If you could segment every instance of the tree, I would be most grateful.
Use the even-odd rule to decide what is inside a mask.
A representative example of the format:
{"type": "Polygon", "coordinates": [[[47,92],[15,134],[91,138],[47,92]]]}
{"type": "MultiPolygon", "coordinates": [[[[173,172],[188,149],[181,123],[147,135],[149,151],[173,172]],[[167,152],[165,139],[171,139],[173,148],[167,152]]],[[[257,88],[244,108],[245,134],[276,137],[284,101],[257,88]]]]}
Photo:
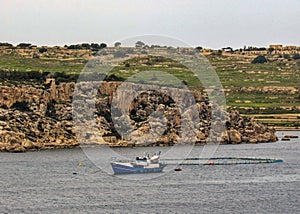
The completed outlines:
{"type": "Polygon", "coordinates": [[[85,49],[90,49],[91,45],[87,43],[83,43],[82,42],[81,47],[85,49]]]}
{"type": "Polygon", "coordinates": [[[100,49],[100,45],[96,43],[92,43],[91,46],[92,49],[96,51],[100,49]]]}
{"type": "Polygon", "coordinates": [[[194,49],[199,52],[204,49],[200,46],[199,46],[194,49]]]}
{"type": "Polygon", "coordinates": [[[275,49],[273,48],[269,48],[268,51],[270,55],[275,49]]]}
{"type": "Polygon", "coordinates": [[[0,43],[0,47],[1,46],[13,47],[13,45],[9,43],[5,42],[6,43],[0,43]]]}
{"type": "Polygon", "coordinates": [[[121,46],[121,42],[115,42],[114,47],[120,47],[121,46]]]}
{"type": "Polygon", "coordinates": [[[17,45],[17,47],[26,48],[31,46],[31,44],[29,43],[21,43],[17,45]]]}
{"type": "Polygon", "coordinates": [[[106,48],[107,46],[107,44],[103,43],[100,44],[100,49],[106,48]]]}
{"type": "Polygon", "coordinates": [[[43,47],[42,47],[38,49],[40,53],[42,53],[47,52],[47,48],[43,47]]]}
{"type": "Polygon", "coordinates": [[[261,55],[258,56],[250,63],[255,64],[262,64],[267,62],[267,60],[265,56],[261,55]]]}
{"type": "Polygon", "coordinates": [[[81,45],[77,44],[75,45],[71,45],[67,47],[67,49],[76,50],[77,49],[81,49],[81,45]]]}
{"type": "Polygon", "coordinates": [[[295,60],[296,60],[300,59],[300,54],[296,53],[297,54],[294,54],[292,58],[295,60]]]}
{"type": "Polygon", "coordinates": [[[11,107],[12,109],[16,109],[23,112],[27,112],[30,111],[29,103],[26,101],[16,101],[11,107]]]}
{"type": "Polygon", "coordinates": [[[143,41],[138,41],[135,43],[135,47],[140,48],[145,46],[145,43],[141,42],[143,41]]]}

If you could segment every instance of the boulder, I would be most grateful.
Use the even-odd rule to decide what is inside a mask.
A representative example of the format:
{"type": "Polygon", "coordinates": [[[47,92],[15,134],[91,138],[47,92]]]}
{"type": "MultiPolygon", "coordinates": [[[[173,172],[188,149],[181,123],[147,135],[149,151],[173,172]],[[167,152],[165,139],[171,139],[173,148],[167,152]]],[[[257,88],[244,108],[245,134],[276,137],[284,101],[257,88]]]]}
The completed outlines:
{"type": "Polygon", "coordinates": [[[235,143],[233,144],[241,143],[242,141],[241,137],[242,137],[241,133],[234,129],[230,129],[229,132],[229,136],[230,142],[235,143]]]}

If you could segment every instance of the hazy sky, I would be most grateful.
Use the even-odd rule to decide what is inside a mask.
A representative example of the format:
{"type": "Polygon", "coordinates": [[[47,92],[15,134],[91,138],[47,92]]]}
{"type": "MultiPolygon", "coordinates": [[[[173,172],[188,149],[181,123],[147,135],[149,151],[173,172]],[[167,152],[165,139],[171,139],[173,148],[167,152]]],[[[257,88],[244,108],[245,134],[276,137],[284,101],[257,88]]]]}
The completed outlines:
{"type": "Polygon", "coordinates": [[[100,0],[0,0],[0,41],[13,43],[28,42],[39,45],[60,45],[87,42],[104,42],[110,45],[117,41],[130,37],[148,34],[163,35],[179,39],[192,46],[199,46],[214,48],[229,46],[236,48],[246,45],[257,46],[266,46],[271,43],[278,43],[286,45],[300,45],[300,0],[294,0],[177,0],[112,0],[108,1],[100,0]]]}

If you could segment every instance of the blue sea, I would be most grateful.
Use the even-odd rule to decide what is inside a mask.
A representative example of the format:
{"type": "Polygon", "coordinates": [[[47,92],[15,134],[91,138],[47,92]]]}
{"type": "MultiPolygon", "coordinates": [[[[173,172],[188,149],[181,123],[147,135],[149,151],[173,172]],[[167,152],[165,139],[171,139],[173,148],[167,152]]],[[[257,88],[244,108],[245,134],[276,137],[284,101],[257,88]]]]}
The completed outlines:
{"type": "MultiPolygon", "coordinates": [[[[231,145],[220,145],[212,157],[265,157],[283,159],[283,163],[262,164],[198,166],[183,166],[182,171],[167,170],[150,179],[136,179],[138,175],[128,175],[114,176],[99,169],[89,158],[81,148],[75,149],[55,150],[21,153],[0,153],[0,182],[1,186],[0,197],[0,213],[300,213],[300,138],[289,141],[279,141],[275,143],[231,145]]],[[[166,147],[150,147],[148,148],[116,148],[116,152],[127,157],[134,157],[145,152],[156,152],[160,150],[164,153],[170,148],[166,147]]],[[[191,152],[189,157],[197,157],[202,146],[195,146],[191,152]]],[[[289,134],[300,136],[300,132],[285,132],[277,132],[279,139],[284,135],[289,134]]]]}

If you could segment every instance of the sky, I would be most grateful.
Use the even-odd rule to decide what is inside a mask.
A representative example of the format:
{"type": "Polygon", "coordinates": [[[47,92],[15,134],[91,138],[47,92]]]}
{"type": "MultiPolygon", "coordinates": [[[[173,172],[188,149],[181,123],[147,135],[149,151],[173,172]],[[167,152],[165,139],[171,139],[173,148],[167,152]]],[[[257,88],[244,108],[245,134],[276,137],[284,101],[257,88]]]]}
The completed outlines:
{"type": "MultiPolygon", "coordinates": [[[[164,0],[56,0],[0,0],[0,42],[7,42],[15,44],[26,42],[38,45],[59,45],[95,42],[99,43],[103,42],[111,46],[117,41],[122,41],[128,38],[145,35],[153,35],[169,37],[193,47],[199,46],[216,49],[229,46],[235,48],[246,46],[266,47],[271,44],[296,45],[300,46],[300,0],[294,0],[164,0]]],[[[153,41],[153,43],[161,45],[161,41],[153,41]]],[[[173,46],[181,44],[174,42],[173,46]]]]}

